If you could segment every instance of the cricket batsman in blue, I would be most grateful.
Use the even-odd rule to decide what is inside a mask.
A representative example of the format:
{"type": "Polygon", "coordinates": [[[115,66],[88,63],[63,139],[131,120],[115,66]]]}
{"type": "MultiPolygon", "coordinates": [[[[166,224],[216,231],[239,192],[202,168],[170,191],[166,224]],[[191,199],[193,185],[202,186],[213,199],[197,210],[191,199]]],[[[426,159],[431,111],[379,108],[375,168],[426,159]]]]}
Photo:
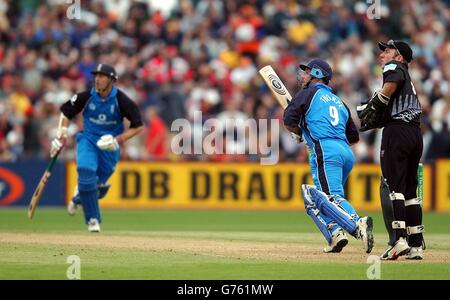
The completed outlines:
{"type": "Polygon", "coordinates": [[[82,206],[86,223],[90,232],[100,232],[101,218],[98,201],[105,196],[110,186],[107,181],[113,173],[116,165],[120,158],[120,146],[129,139],[140,133],[144,127],[139,109],[135,103],[113,84],[118,80],[117,72],[110,64],[99,64],[93,72],[95,87],[90,90],[76,94],[68,101],[61,106],[61,114],[56,138],[52,141],[50,155],[54,156],[64,147],[68,132],[69,121],[82,112],[84,130],[76,134],[76,157],[78,180],[76,191],[72,200],[68,206],[69,215],[74,215],[78,207],[82,206]],[[128,119],[130,123],[129,128],[125,129],[124,118],[128,119]]]}
{"type": "Polygon", "coordinates": [[[352,206],[346,199],[344,193],[344,185],[355,161],[350,145],[359,141],[359,135],[348,108],[342,100],[334,94],[328,84],[332,77],[332,70],[328,63],[321,59],[313,59],[307,65],[301,64],[298,77],[302,90],[297,93],[284,112],[284,126],[296,136],[296,141],[301,142],[305,137],[309,150],[309,160],[313,181],[315,186],[302,184],[302,192],[306,211],[311,217],[329,244],[323,252],[340,252],[349,243],[345,231],[357,239],[362,240],[366,253],[370,253],[373,247],[373,222],[371,217],[360,217],[352,206]]]}

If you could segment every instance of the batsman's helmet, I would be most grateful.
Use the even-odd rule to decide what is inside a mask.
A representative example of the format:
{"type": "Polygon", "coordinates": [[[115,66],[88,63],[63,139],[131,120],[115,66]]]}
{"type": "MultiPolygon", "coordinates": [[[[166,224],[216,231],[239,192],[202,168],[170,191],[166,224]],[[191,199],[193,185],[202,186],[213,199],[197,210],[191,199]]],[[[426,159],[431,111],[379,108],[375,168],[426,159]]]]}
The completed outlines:
{"type": "Polygon", "coordinates": [[[118,78],[118,76],[113,66],[106,64],[100,64],[102,63],[98,64],[95,70],[91,71],[92,74],[103,74],[112,78],[115,80],[119,79],[118,78]]]}
{"type": "Polygon", "coordinates": [[[315,78],[322,79],[327,85],[330,80],[331,80],[332,76],[332,70],[330,66],[326,61],[321,59],[315,58],[316,59],[312,59],[307,65],[301,64],[299,66],[302,71],[310,70],[310,75],[315,78]]]}

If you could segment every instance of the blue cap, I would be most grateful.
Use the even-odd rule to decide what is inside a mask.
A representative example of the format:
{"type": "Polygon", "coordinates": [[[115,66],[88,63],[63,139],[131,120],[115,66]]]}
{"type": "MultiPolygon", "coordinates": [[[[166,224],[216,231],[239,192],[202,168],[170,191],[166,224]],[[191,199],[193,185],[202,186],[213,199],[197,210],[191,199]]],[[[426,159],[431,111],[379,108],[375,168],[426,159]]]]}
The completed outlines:
{"type": "Polygon", "coordinates": [[[330,79],[331,81],[332,75],[332,70],[329,64],[325,61],[321,59],[315,58],[317,59],[313,59],[306,65],[302,64],[301,63],[299,67],[304,71],[306,70],[310,70],[310,74],[312,77],[324,80],[325,83],[328,83],[330,79]]]}

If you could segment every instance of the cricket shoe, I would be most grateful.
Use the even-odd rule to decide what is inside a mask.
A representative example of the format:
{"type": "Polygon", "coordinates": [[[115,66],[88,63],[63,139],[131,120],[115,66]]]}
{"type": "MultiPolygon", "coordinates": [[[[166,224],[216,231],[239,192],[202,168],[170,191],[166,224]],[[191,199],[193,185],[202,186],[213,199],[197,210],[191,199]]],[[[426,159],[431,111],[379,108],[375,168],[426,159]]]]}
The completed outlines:
{"type": "Polygon", "coordinates": [[[405,238],[401,237],[395,242],[394,246],[389,245],[387,249],[385,251],[380,257],[381,260],[395,260],[400,256],[405,255],[409,252],[410,248],[405,238]]]}
{"type": "Polygon", "coordinates": [[[422,260],[423,258],[423,256],[424,250],[422,246],[418,247],[411,247],[409,250],[409,251],[406,256],[406,259],[411,260],[422,260]]]}
{"type": "Polygon", "coordinates": [[[82,206],[80,205],[75,203],[71,200],[67,206],[67,211],[70,216],[74,216],[77,212],[80,207],[82,206]]]}
{"type": "Polygon", "coordinates": [[[82,207],[81,204],[77,204],[80,203],[81,203],[80,195],[79,194],[78,185],[76,185],[73,193],[73,197],[67,206],[67,209],[68,213],[70,216],[74,216],[77,212],[80,207],[82,207]]]}
{"type": "Polygon", "coordinates": [[[344,231],[340,229],[333,231],[331,243],[325,248],[324,247],[323,252],[328,253],[340,253],[344,247],[348,244],[348,240],[346,235],[344,231]]]}
{"type": "Polygon", "coordinates": [[[370,253],[372,250],[374,243],[374,239],[372,231],[373,229],[373,221],[371,217],[367,216],[368,217],[363,217],[359,219],[356,223],[357,227],[356,232],[356,237],[361,240],[362,240],[363,244],[363,248],[365,249],[366,253],[370,253]]]}
{"type": "Polygon", "coordinates": [[[91,218],[88,223],[88,231],[91,232],[100,232],[100,225],[98,220],[94,218],[91,218]]]}

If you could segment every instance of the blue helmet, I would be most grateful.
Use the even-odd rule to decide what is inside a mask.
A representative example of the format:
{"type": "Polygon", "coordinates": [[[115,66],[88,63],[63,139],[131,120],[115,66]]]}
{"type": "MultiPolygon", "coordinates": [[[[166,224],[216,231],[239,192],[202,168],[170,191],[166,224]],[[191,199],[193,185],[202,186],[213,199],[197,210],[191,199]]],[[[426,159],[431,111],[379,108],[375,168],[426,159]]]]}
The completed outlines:
{"type": "Polygon", "coordinates": [[[322,79],[327,85],[330,80],[331,80],[333,72],[329,64],[324,60],[316,58],[317,59],[312,59],[307,65],[301,64],[299,66],[303,71],[308,70],[310,70],[310,75],[315,78],[322,79]]]}

